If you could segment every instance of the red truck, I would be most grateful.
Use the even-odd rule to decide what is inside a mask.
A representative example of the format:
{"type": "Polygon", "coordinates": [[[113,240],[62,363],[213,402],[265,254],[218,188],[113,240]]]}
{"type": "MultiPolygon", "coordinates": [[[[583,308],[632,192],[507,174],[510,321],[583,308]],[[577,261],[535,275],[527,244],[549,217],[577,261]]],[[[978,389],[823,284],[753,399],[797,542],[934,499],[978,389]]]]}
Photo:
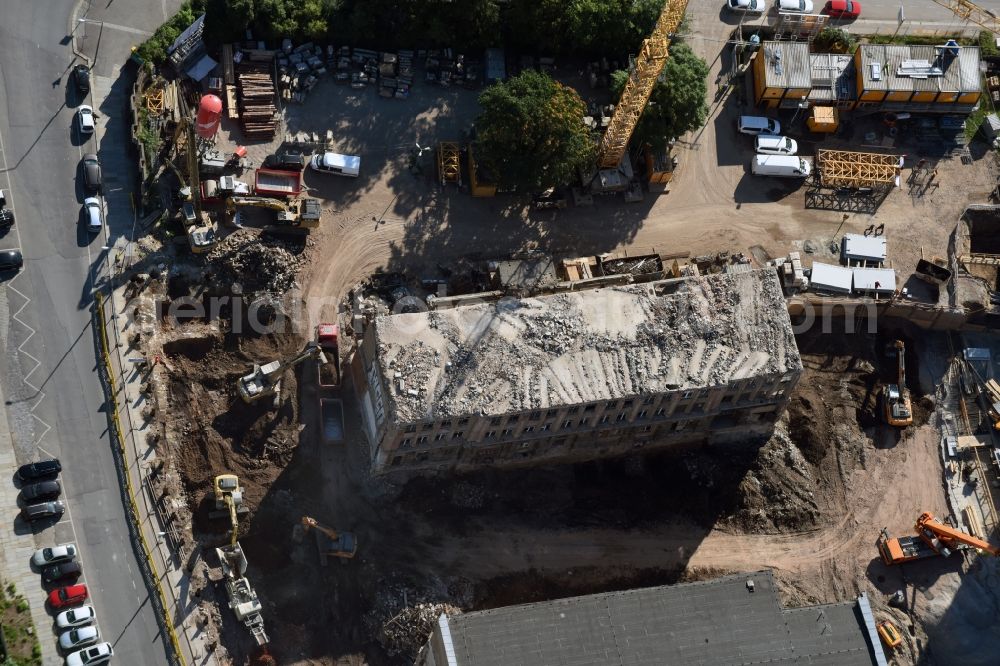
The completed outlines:
{"type": "Polygon", "coordinates": [[[301,191],[301,172],[261,168],[256,170],[255,177],[255,192],[258,196],[273,197],[296,197],[301,191]]]}
{"type": "Polygon", "coordinates": [[[343,407],[339,395],[341,374],[339,351],[339,325],[329,323],[320,323],[316,329],[316,340],[323,352],[323,359],[318,365],[317,377],[320,390],[319,396],[322,439],[327,442],[341,442],[344,438],[343,407]]]}

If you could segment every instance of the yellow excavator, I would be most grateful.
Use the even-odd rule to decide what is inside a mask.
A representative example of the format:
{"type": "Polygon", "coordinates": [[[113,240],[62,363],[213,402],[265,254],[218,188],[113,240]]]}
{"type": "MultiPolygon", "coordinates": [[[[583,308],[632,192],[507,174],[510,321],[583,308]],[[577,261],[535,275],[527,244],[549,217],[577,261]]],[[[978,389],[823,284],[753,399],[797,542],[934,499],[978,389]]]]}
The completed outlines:
{"type": "Polygon", "coordinates": [[[912,424],[912,408],[910,395],[905,383],[905,343],[901,340],[896,340],[894,344],[895,353],[897,360],[897,374],[896,383],[886,385],[883,390],[883,402],[885,419],[888,424],[895,427],[906,427],[912,424]]]}
{"type": "Polygon", "coordinates": [[[354,534],[349,532],[339,532],[321,524],[313,518],[303,515],[301,522],[303,533],[307,533],[312,529],[314,531],[321,564],[326,567],[329,557],[336,557],[345,560],[354,558],[357,550],[357,542],[354,534]]]}
{"type": "Polygon", "coordinates": [[[223,474],[215,477],[213,483],[216,511],[229,516],[231,533],[228,545],[214,549],[222,567],[230,607],[237,619],[244,623],[253,636],[259,647],[265,645],[269,640],[264,627],[261,604],[256,592],[245,575],[248,567],[248,563],[238,539],[239,526],[238,515],[249,511],[243,505],[243,490],[236,475],[230,474],[223,474]]]}
{"type": "Polygon", "coordinates": [[[274,403],[277,404],[280,398],[281,378],[284,372],[310,358],[319,358],[322,364],[327,362],[321,347],[316,342],[310,342],[305,349],[293,358],[282,361],[278,360],[262,365],[255,364],[252,372],[240,378],[237,386],[238,392],[244,402],[251,404],[269,396],[274,396],[274,403]]]}
{"type": "Polygon", "coordinates": [[[319,226],[321,215],[321,205],[319,200],[314,198],[298,198],[287,202],[276,198],[244,195],[236,195],[226,199],[226,215],[228,220],[234,220],[238,206],[265,208],[276,211],[277,224],[284,227],[300,228],[305,231],[319,226]]]}

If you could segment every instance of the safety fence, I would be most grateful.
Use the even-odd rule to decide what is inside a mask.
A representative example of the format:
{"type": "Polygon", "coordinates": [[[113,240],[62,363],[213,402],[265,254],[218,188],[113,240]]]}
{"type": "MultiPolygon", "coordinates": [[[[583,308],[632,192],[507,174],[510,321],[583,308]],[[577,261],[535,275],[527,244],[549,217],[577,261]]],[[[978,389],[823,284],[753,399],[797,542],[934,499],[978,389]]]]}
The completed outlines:
{"type": "Polygon", "coordinates": [[[130,514],[129,529],[132,542],[136,550],[137,559],[149,589],[156,593],[151,595],[151,602],[155,609],[162,629],[168,637],[172,656],[172,663],[183,666],[187,664],[176,632],[168,610],[167,598],[160,582],[161,578],[150,547],[142,532],[142,518],[135,500],[135,491],[129,474],[126,441],[119,414],[118,387],[111,359],[104,309],[104,297],[99,291],[95,296],[95,325],[99,342],[100,361],[98,365],[107,397],[110,436],[113,442],[123,495],[130,514]]]}

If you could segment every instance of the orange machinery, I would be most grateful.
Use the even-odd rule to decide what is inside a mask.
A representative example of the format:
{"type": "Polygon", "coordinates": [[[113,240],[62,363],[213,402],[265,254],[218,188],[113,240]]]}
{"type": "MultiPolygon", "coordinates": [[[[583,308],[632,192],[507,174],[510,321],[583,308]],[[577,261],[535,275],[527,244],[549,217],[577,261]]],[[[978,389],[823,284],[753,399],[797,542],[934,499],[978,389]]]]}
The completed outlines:
{"type": "Polygon", "coordinates": [[[1000,549],[991,545],[986,541],[939,522],[930,512],[923,512],[915,524],[917,536],[890,537],[884,528],[877,543],[883,561],[888,565],[893,565],[937,555],[948,556],[955,550],[974,549],[980,552],[986,552],[996,556],[1000,555],[1000,549]]]}

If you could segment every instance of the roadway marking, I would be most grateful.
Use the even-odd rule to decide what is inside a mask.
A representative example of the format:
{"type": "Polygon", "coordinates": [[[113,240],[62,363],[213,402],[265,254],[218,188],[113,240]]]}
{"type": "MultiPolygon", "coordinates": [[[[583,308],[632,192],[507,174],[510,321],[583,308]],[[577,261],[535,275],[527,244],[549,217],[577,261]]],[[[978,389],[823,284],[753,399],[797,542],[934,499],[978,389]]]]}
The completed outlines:
{"type": "Polygon", "coordinates": [[[102,23],[105,29],[111,29],[142,36],[147,38],[152,36],[152,32],[118,24],[115,24],[104,21],[97,21],[89,19],[86,22],[95,23],[102,23]]]}
{"type": "MultiPolygon", "coordinates": [[[[53,427],[35,413],[35,410],[45,397],[45,392],[39,387],[30,382],[28,378],[41,366],[41,361],[28,352],[24,348],[37,331],[19,316],[32,300],[13,285],[24,273],[24,267],[6,284],[10,289],[23,298],[24,302],[18,310],[12,315],[12,319],[18,322],[29,331],[29,334],[16,350],[32,360],[35,364],[33,368],[22,377],[22,382],[36,392],[37,400],[29,409],[29,414],[44,428],[42,432],[37,438],[33,438],[32,445],[37,446],[53,427]]],[[[13,202],[13,189],[11,185],[9,166],[7,160],[6,153],[1,131],[0,133],[0,160],[2,164],[6,185],[7,198],[10,210],[15,213],[13,202]]],[[[18,246],[23,254],[24,248],[17,223],[14,228],[18,246]]]]}

